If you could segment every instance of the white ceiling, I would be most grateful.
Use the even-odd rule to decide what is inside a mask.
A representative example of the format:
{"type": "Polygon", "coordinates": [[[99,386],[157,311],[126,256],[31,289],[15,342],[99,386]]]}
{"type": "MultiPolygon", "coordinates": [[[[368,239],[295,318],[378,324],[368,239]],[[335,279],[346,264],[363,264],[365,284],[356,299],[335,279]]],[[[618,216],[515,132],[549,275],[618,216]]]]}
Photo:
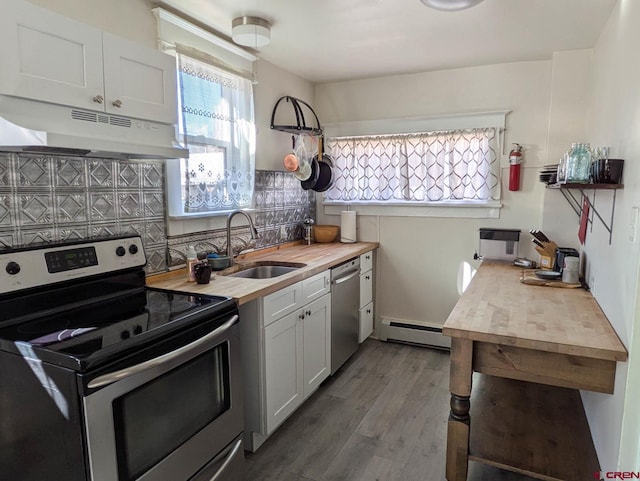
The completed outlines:
{"type": "Polygon", "coordinates": [[[260,16],[273,22],[271,44],[259,49],[258,56],[277,66],[315,83],[353,79],[518,61],[549,59],[553,51],[588,48],[594,46],[616,0],[487,0],[472,9],[455,12],[443,12],[427,8],[418,0],[160,0],[160,4],[170,6],[224,36],[230,37],[232,18],[245,15],[260,16]]]}

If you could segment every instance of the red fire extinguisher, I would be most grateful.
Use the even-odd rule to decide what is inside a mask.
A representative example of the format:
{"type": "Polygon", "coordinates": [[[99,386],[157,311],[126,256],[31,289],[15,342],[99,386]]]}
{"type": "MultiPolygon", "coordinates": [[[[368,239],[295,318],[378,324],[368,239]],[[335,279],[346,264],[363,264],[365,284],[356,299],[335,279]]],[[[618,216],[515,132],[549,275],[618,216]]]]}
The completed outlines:
{"type": "Polygon", "coordinates": [[[509,191],[518,191],[520,187],[520,177],[521,163],[523,162],[522,151],[522,146],[516,143],[514,143],[511,151],[509,155],[510,171],[509,180],[509,191]]]}

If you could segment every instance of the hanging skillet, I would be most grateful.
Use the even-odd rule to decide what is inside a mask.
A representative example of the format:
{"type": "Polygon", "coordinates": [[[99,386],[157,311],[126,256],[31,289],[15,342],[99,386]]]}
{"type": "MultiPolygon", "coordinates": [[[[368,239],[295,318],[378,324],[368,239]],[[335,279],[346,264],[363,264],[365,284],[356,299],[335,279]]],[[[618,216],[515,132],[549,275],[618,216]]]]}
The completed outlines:
{"type": "Polygon", "coordinates": [[[333,161],[329,155],[323,152],[323,138],[322,135],[319,139],[318,155],[313,158],[317,161],[319,168],[318,178],[313,188],[317,192],[323,192],[329,189],[333,183],[333,174],[332,169],[333,165],[333,161]]]}
{"type": "Polygon", "coordinates": [[[301,181],[301,185],[304,190],[316,189],[315,188],[318,178],[320,171],[319,163],[315,156],[311,161],[311,173],[309,178],[305,180],[301,181]]]}

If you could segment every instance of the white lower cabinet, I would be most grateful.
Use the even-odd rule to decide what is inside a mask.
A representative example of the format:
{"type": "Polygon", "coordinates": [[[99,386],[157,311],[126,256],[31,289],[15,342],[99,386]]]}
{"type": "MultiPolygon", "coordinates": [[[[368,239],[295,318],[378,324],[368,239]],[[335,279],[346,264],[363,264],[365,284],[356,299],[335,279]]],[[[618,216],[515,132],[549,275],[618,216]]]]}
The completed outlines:
{"type": "Polygon", "coordinates": [[[374,251],[370,251],[360,256],[360,264],[361,268],[360,281],[359,325],[359,342],[361,343],[374,332],[374,304],[373,300],[374,284],[374,251]]]}
{"type": "Polygon", "coordinates": [[[304,308],[303,331],[303,397],[306,398],[318,388],[322,381],[329,376],[331,367],[331,298],[328,294],[309,304],[304,308]]]}
{"type": "Polygon", "coordinates": [[[327,271],[239,307],[244,377],[245,432],[245,448],[254,451],[267,439],[269,435],[309,397],[330,374],[331,358],[331,301],[329,272],[327,271]]]}
{"type": "Polygon", "coordinates": [[[361,343],[371,335],[373,331],[374,318],[373,313],[373,302],[371,302],[359,310],[359,343],[361,343]]]}
{"type": "Polygon", "coordinates": [[[266,426],[268,435],[297,408],[303,402],[303,326],[296,311],[271,324],[264,329],[266,408],[266,426]]]}

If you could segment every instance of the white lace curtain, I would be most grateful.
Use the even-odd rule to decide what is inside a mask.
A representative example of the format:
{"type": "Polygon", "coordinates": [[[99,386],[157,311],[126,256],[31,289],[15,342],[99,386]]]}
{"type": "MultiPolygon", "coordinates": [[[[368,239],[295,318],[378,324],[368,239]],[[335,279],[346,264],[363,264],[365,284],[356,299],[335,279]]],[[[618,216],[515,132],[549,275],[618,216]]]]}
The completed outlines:
{"type": "Polygon", "coordinates": [[[477,201],[500,200],[500,169],[498,155],[498,129],[486,128],[396,135],[367,136],[327,139],[326,149],[334,159],[334,184],[325,194],[325,201],[373,201],[398,202],[477,201]]]}
{"type": "Polygon", "coordinates": [[[255,163],[255,130],[253,90],[251,81],[238,75],[230,73],[194,56],[178,50],[181,119],[180,124],[180,133],[190,153],[189,158],[181,160],[182,196],[185,212],[212,212],[251,207],[253,199],[255,163]]]}

